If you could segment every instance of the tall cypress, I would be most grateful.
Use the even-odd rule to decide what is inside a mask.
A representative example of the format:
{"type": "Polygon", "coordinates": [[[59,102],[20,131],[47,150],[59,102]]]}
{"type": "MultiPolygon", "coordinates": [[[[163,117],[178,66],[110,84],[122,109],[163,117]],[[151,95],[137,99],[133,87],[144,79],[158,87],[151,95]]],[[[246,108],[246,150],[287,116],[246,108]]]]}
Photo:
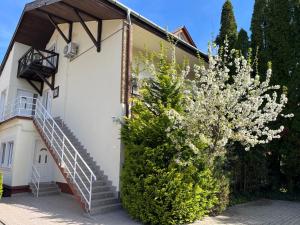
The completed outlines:
{"type": "Polygon", "coordinates": [[[223,6],[221,18],[221,26],[219,34],[216,39],[216,44],[220,45],[218,46],[223,46],[226,39],[227,36],[227,38],[229,43],[229,47],[230,49],[234,48],[235,44],[237,40],[237,26],[234,14],[233,7],[233,6],[230,0],[226,0],[226,1],[223,6]]]}
{"type": "Polygon", "coordinates": [[[258,57],[259,62],[258,67],[258,71],[255,72],[258,72],[263,77],[267,69],[267,64],[270,59],[268,55],[268,43],[267,36],[268,18],[267,14],[269,9],[267,4],[268,0],[255,0],[254,8],[252,18],[251,24],[251,28],[250,29],[252,33],[251,36],[251,46],[253,54],[254,57],[258,57]]]}
{"type": "Polygon", "coordinates": [[[267,49],[268,49],[268,53],[272,62],[273,74],[273,83],[287,86],[291,78],[293,59],[294,55],[293,54],[294,51],[292,47],[293,36],[292,34],[293,32],[291,27],[290,2],[292,1],[286,0],[270,0],[269,3],[268,24],[267,31],[267,40],[268,44],[267,49]]]}
{"type": "Polygon", "coordinates": [[[289,49],[286,49],[285,53],[287,56],[284,65],[288,67],[288,72],[287,70],[288,77],[285,82],[287,83],[288,91],[288,95],[289,101],[287,107],[287,111],[294,113],[294,118],[285,126],[288,127],[288,132],[285,136],[283,140],[281,152],[282,152],[283,163],[282,170],[286,178],[287,182],[288,190],[291,192],[296,191],[300,191],[300,145],[299,141],[300,137],[300,104],[299,106],[300,98],[300,52],[300,0],[290,0],[288,6],[289,18],[288,16],[289,24],[289,32],[287,36],[289,49]]]}
{"type": "Polygon", "coordinates": [[[287,186],[289,191],[292,192],[297,189],[300,191],[300,145],[299,141],[300,137],[300,109],[299,105],[300,99],[300,59],[300,11],[299,0],[256,0],[255,3],[251,27],[252,32],[251,43],[253,50],[259,48],[258,57],[259,61],[258,68],[259,75],[265,75],[268,60],[272,62],[273,76],[271,82],[286,87],[283,91],[287,91],[289,102],[285,111],[294,113],[295,117],[291,120],[287,122],[283,122],[286,128],[281,139],[267,146],[269,166],[269,178],[271,181],[271,185],[277,189],[283,185],[287,186]]]}
{"type": "Polygon", "coordinates": [[[246,31],[243,29],[241,29],[238,34],[238,38],[236,43],[236,47],[235,48],[240,51],[242,55],[246,58],[248,57],[248,53],[250,45],[249,39],[247,31],[246,31]]]}

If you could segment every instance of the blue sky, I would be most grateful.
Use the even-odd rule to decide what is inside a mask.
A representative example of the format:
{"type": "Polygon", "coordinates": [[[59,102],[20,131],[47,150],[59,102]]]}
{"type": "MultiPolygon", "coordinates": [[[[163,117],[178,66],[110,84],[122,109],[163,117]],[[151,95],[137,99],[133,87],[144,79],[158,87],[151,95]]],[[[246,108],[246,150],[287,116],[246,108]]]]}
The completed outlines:
{"type": "MultiPolygon", "coordinates": [[[[141,0],[119,0],[124,4],[161,26],[171,31],[182,25],[186,25],[199,49],[206,52],[208,42],[214,38],[218,33],[220,25],[220,18],[222,5],[225,0],[141,0]]],[[[0,61],[1,61],[15,29],[25,3],[32,1],[30,0],[0,0],[0,61]]],[[[254,0],[232,0],[236,18],[239,28],[243,28],[249,31],[254,0]]]]}

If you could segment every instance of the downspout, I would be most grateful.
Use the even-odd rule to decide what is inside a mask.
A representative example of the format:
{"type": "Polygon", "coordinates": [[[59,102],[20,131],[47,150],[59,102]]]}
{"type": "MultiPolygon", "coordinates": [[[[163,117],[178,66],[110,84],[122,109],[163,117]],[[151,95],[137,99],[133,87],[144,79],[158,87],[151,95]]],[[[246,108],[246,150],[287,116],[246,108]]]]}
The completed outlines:
{"type": "Polygon", "coordinates": [[[127,22],[126,26],[127,30],[126,39],[126,65],[125,84],[125,97],[126,111],[126,115],[127,117],[130,116],[130,104],[129,100],[131,96],[131,72],[132,52],[132,29],[131,14],[131,10],[129,9],[127,9],[127,22]]]}

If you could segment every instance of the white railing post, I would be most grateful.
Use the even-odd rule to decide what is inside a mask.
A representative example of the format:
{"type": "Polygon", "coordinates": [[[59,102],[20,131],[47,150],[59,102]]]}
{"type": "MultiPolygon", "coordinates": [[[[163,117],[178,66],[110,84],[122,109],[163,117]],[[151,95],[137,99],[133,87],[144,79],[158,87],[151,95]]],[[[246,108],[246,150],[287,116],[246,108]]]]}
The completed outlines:
{"type": "Polygon", "coordinates": [[[77,157],[78,153],[76,151],[75,156],[75,158],[74,161],[75,159],[74,164],[75,164],[74,167],[74,182],[76,178],[76,173],[77,161],[77,157]]]}
{"type": "Polygon", "coordinates": [[[61,163],[61,167],[63,165],[64,155],[64,150],[65,146],[64,148],[65,144],[65,138],[63,135],[62,146],[62,150],[61,163]]]}
{"type": "Polygon", "coordinates": [[[36,190],[36,196],[38,199],[39,195],[40,181],[40,174],[39,174],[37,169],[33,164],[32,169],[32,183],[36,190]]]}
{"type": "Polygon", "coordinates": [[[17,106],[19,110],[19,116],[21,113],[21,96],[19,99],[19,107],[17,104],[17,106]]]}
{"type": "Polygon", "coordinates": [[[37,190],[37,199],[39,196],[39,194],[40,182],[38,181],[37,187],[38,185],[37,190]]]}
{"type": "MultiPolygon", "coordinates": [[[[43,113],[43,130],[45,133],[45,123],[46,117],[45,113],[43,113]]],[[[43,108],[43,110],[44,110],[44,109],[43,108]]]]}
{"type": "Polygon", "coordinates": [[[92,198],[91,200],[92,196],[92,187],[93,179],[93,175],[91,172],[90,181],[90,186],[89,201],[89,210],[91,210],[91,204],[92,198]]]}
{"type": "Polygon", "coordinates": [[[55,146],[53,145],[54,131],[54,122],[52,122],[52,126],[51,135],[51,145],[50,143],[51,147],[55,146]]]}

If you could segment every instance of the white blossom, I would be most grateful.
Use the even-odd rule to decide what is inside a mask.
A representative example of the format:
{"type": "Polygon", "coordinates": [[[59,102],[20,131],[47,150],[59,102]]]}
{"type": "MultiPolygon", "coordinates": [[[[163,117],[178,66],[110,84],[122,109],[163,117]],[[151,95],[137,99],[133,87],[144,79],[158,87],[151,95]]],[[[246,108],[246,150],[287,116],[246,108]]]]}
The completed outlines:
{"type": "Polygon", "coordinates": [[[233,58],[233,52],[228,53],[228,48],[225,46],[225,59],[219,56],[215,56],[209,55],[209,62],[207,66],[199,65],[194,66],[195,77],[193,81],[189,81],[187,90],[192,94],[187,95],[189,104],[188,112],[182,122],[186,128],[191,134],[191,136],[204,135],[211,141],[211,147],[216,150],[223,149],[228,144],[232,142],[240,142],[248,150],[258,144],[263,144],[268,143],[276,138],[280,138],[280,134],[284,129],[283,125],[276,129],[268,127],[271,123],[277,120],[279,115],[288,118],[292,117],[292,114],[285,115],[281,113],[287,103],[287,98],[285,94],[278,96],[277,91],[281,87],[277,85],[271,86],[270,81],[272,74],[271,68],[268,70],[264,81],[260,81],[259,75],[253,76],[253,70],[251,64],[243,56],[233,58]],[[228,68],[225,62],[231,61],[234,63],[228,68]]]}

